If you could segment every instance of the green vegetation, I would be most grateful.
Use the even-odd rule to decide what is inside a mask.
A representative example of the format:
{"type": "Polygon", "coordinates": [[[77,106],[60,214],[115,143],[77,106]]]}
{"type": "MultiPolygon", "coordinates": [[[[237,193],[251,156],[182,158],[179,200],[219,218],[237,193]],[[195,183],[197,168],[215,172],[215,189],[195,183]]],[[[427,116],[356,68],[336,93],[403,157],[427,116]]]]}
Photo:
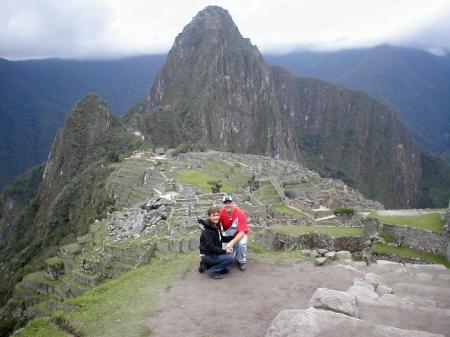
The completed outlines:
{"type": "Polygon", "coordinates": [[[396,242],[396,240],[394,236],[390,233],[386,231],[380,231],[380,235],[387,243],[392,242],[396,242]]]}
{"type": "Polygon", "coordinates": [[[23,332],[17,333],[12,336],[16,337],[66,337],[67,335],[60,330],[58,328],[49,318],[38,318],[33,320],[28,324],[23,332]]]}
{"type": "Polygon", "coordinates": [[[279,212],[283,214],[286,214],[291,215],[295,217],[298,217],[304,214],[288,206],[282,202],[277,202],[275,203],[271,203],[270,205],[279,212]]]}
{"type": "Polygon", "coordinates": [[[260,185],[260,183],[256,178],[255,174],[251,174],[253,175],[247,180],[248,187],[249,185],[250,193],[252,193],[258,189],[259,189],[260,185]]]}
{"type": "Polygon", "coordinates": [[[339,216],[350,216],[354,215],[355,211],[353,208],[341,207],[335,208],[334,215],[339,216]]]}
{"type": "Polygon", "coordinates": [[[361,236],[363,233],[363,228],[359,227],[344,227],[322,226],[305,226],[283,225],[279,225],[271,227],[272,230],[276,232],[291,235],[300,235],[308,233],[317,232],[322,234],[326,234],[334,237],[347,236],[361,236]]]}
{"type": "MultiPolygon", "coordinates": [[[[158,312],[156,301],[157,296],[160,291],[169,287],[172,280],[177,277],[181,277],[198,259],[197,254],[185,254],[169,255],[153,259],[150,264],[124,274],[116,279],[107,281],[76,298],[71,298],[67,303],[75,308],[68,313],[58,312],[52,317],[52,321],[63,322],[80,335],[93,337],[102,336],[120,337],[125,336],[134,337],[147,336],[151,333],[144,323],[145,318],[158,312]]],[[[23,337],[34,336],[63,336],[50,321],[42,319],[35,319],[28,325],[23,333],[17,336],[23,337]]]]}
{"type": "Polygon", "coordinates": [[[278,263],[282,262],[303,261],[308,261],[312,259],[303,255],[297,250],[293,250],[275,251],[269,250],[255,242],[251,239],[248,243],[248,247],[250,255],[250,259],[262,262],[278,262],[278,263]]]}
{"type": "MultiPolygon", "coordinates": [[[[178,183],[184,184],[188,184],[201,189],[206,193],[210,192],[211,187],[208,183],[208,181],[215,180],[218,178],[201,170],[193,169],[180,169],[176,171],[176,179],[178,183]]],[[[226,179],[222,184],[223,185],[221,189],[224,192],[231,192],[236,190],[237,188],[229,183],[226,179]]]]}
{"type": "Polygon", "coordinates": [[[416,250],[410,248],[390,246],[385,244],[377,244],[372,245],[373,252],[381,254],[393,254],[401,256],[417,258],[437,264],[441,264],[447,266],[445,267],[450,268],[450,262],[443,256],[430,253],[427,253],[416,250]]]}
{"type": "Polygon", "coordinates": [[[379,220],[386,223],[393,224],[405,225],[416,228],[423,229],[427,229],[433,231],[441,231],[444,224],[444,221],[439,213],[431,213],[423,215],[411,216],[383,216],[378,214],[378,213],[374,211],[369,214],[370,218],[371,217],[379,220]]]}
{"type": "Polygon", "coordinates": [[[222,186],[221,180],[214,180],[212,181],[208,181],[207,184],[209,184],[211,187],[211,192],[214,193],[219,193],[222,186]]]}

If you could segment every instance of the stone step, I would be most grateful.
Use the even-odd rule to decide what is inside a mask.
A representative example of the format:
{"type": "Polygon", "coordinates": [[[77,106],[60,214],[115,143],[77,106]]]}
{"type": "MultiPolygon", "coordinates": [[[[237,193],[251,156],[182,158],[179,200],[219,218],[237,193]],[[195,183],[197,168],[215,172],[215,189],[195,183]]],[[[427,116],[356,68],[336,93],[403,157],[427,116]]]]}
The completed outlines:
{"type": "Polygon", "coordinates": [[[435,334],[423,331],[401,329],[383,325],[374,324],[370,322],[331,311],[309,308],[305,310],[301,309],[297,309],[281,311],[273,321],[266,334],[266,337],[345,337],[389,337],[445,337],[441,334],[435,334]]]}
{"type": "Polygon", "coordinates": [[[90,287],[94,287],[98,285],[99,284],[101,280],[101,276],[100,274],[90,275],[86,274],[79,270],[72,270],[70,274],[70,277],[74,280],[90,287]]]}
{"type": "Polygon", "coordinates": [[[426,331],[432,333],[440,334],[444,335],[450,332],[450,309],[442,309],[431,306],[425,307],[416,306],[420,301],[416,300],[414,304],[409,297],[409,299],[403,298],[411,305],[410,309],[396,307],[376,306],[360,302],[358,306],[361,319],[376,324],[382,324],[404,329],[426,331]]]}
{"type": "Polygon", "coordinates": [[[427,285],[411,283],[394,283],[392,286],[394,293],[400,296],[420,297],[435,301],[439,306],[449,308],[450,310],[450,287],[442,287],[427,285]]]}

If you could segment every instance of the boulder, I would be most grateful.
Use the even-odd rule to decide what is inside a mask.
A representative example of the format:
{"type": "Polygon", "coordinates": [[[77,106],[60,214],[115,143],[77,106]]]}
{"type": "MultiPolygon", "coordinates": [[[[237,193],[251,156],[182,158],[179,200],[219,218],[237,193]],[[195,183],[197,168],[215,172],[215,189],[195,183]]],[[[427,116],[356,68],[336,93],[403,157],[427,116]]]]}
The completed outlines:
{"type": "Polygon", "coordinates": [[[310,255],[311,258],[315,258],[320,256],[320,255],[317,250],[311,250],[310,255]]]}
{"type": "Polygon", "coordinates": [[[332,251],[330,252],[328,252],[324,254],[325,257],[330,260],[333,261],[336,259],[336,252],[332,251]]]}
{"type": "Polygon", "coordinates": [[[324,263],[328,260],[327,259],[326,257],[317,257],[315,260],[315,264],[316,266],[320,266],[324,264],[326,264],[324,263]]]}
{"type": "Polygon", "coordinates": [[[317,252],[321,255],[319,256],[324,256],[328,251],[327,249],[318,249],[317,252]]]}
{"type": "Polygon", "coordinates": [[[355,285],[350,287],[347,291],[349,293],[355,296],[356,298],[359,302],[371,302],[377,298],[378,294],[373,290],[369,288],[364,286],[355,285]]]}
{"type": "Polygon", "coordinates": [[[351,253],[348,251],[339,251],[336,253],[336,257],[338,260],[351,259],[352,257],[351,253]]]}
{"type": "Polygon", "coordinates": [[[371,291],[375,291],[375,286],[371,283],[365,280],[364,280],[357,278],[353,280],[353,285],[356,286],[364,287],[370,290],[371,291]]]}
{"type": "Polygon", "coordinates": [[[310,256],[311,252],[311,250],[303,249],[305,250],[301,250],[301,253],[306,256],[310,256]]]}
{"type": "Polygon", "coordinates": [[[311,306],[317,309],[321,309],[328,310],[344,314],[350,316],[355,317],[359,317],[359,312],[355,296],[348,293],[329,289],[325,288],[317,288],[310,301],[311,306]]]}

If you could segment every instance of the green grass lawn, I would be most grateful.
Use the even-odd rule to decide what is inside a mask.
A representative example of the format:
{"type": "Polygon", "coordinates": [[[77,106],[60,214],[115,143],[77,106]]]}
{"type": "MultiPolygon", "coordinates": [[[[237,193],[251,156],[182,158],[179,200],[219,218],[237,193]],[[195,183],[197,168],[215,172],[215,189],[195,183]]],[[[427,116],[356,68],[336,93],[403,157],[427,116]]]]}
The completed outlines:
{"type": "Polygon", "coordinates": [[[427,229],[433,231],[441,231],[444,224],[444,221],[439,213],[432,213],[423,215],[413,216],[384,216],[380,215],[376,212],[371,212],[368,216],[374,218],[386,223],[393,224],[405,225],[416,228],[423,229],[427,229]]]}
{"type": "Polygon", "coordinates": [[[292,235],[299,235],[308,233],[317,232],[322,234],[326,234],[334,237],[347,236],[361,236],[363,233],[363,228],[357,227],[344,227],[322,226],[303,226],[286,225],[282,226],[274,226],[270,228],[274,231],[280,233],[292,235]]]}
{"type": "Polygon", "coordinates": [[[227,179],[214,176],[205,172],[201,170],[193,169],[180,169],[176,171],[176,180],[178,183],[191,185],[195,187],[199,188],[206,193],[211,193],[211,186],[206,182],[221,180],[222,185],[221,192],[230,192],[234,191],[238,188],[230,184],[227,179]]]}
{"type": "Polygon", "coordinates": [[[448,268],[450,268],[450,263],[444,256],[427,253],[404,247],[395,247],[389,246],[385,244],[375,244],[372,246],[374,253],[387,254],[393,254],[401,256],[419,258],[423,260],[438,264],[444,265],[448,268]]]}
{"type": "Polygon", "coordinates": [[[282,202],[279,202],[275,203],[271,203],[270,205],[279,212],[283,214],[287,214],[296,217],[298,217],[302,215],[302,213],[288,206],[282,202]]]}

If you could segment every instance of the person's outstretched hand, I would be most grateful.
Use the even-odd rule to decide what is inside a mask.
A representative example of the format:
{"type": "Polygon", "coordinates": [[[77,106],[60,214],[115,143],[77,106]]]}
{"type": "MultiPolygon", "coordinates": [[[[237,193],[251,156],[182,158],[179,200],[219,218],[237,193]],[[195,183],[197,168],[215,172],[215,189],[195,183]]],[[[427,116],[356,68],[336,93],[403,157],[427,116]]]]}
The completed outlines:
{"type": "Polygon", "coordinates": [[[226,251],[227,254],[231,254],[233,251],[234,250],[232,246],[227,246],[226,251]]]}

